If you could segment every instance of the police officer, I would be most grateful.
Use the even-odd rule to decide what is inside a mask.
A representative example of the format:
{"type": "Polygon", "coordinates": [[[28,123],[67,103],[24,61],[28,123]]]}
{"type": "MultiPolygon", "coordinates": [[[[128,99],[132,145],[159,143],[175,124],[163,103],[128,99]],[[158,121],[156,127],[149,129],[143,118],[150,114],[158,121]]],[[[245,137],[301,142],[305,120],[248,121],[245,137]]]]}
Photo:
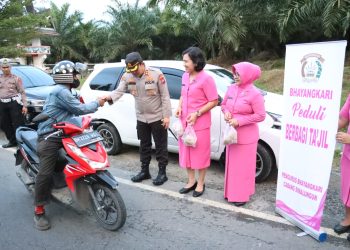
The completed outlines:
{"type": "Polygon", "coordinates": [[[113,91],[110,95],[104,98],[110,103],[116,102],[126,92],[131,93],[135,99],[135,106],[137,121],[137,132],[140,143],[140,151],[141,171],[130,179],[134,182],[140,182],[143,180],[150,179],[149,166],[151,159],[152,136],[155,143],[156,153],[156,157],[159,169],[157,177],[153,181],[153,185],[161,185],[168,180],[166,173],[166,167],[168,163],[168,157],[167,142],[168,138],[167,131],[169,125],[171,113],[171,106],[169,93],[166,81],[160,70],[146,66],[142,58],[138,52],[132,52],[127,55],[125,60],[126,66],[126,70],[117,89],[113,91]]]}
{"type": "Polygon", "coordinates": [[[4,148],[15,147],[17,144],[15,136],[16,129],[20,126],[24,125],[24,116],[27,112],[27,104],[25,92],[23,87],[21,78],[15,75],[11,74],[11,67],[9,59],[4,58],[1,62],[1,69],[3,74],[0,77],[0,107],[1,127],[5,134],[9,142],[1,146],[4,148]]]}

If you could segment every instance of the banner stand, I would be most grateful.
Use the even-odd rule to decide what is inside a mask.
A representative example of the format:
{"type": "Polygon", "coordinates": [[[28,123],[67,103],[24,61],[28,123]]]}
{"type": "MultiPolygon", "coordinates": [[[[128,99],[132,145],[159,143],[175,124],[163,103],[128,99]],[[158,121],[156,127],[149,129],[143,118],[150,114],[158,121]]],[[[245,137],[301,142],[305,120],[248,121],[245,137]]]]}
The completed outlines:
{"type": "Polygon", "coordinates": [[[326,233],[322,231],[316,231],[302,223],[301,223],[297,220],[296,220],[287,213],[280,209],[276,207],[276,209],[275,211],[294,225],[298,227],[305,232],[317,240],[321,242],[322,242],[326,241],[327,237],[327,233],[326,233]]]}

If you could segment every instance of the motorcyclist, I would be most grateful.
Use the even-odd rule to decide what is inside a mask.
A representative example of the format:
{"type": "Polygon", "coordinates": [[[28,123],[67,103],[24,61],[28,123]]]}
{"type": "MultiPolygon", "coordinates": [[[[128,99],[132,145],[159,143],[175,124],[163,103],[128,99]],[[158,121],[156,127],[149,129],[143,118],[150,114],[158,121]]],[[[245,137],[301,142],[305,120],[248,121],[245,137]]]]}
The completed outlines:
{"type": "Polygon", "coordinates": [[[82,69],[81,64],[80,64],[65,60],[57,63],[53,69],[53,78],[57,85],[47,98],[42,112],[49,117],[46,121],[41,122],[38,126],[38,145],[37,150],[40,162],[39,172],[36,178],[35,189],[35,196],[34,200],[35,210],[34,218],[35,226],[38,230],[46,230],[50,228],[50,223],[45,214],[44,205],[48,204],[50,199],[52,180],[59,149],[63,146],[60,138],[53,136],[45,138],[54,131],[53,124],[67,120],[74,116],[82,115],[95,112],[99,106],[103,106],[106,101],[101,98],[86,104],[82,104],[72,93],[70,89],[79,87],[80,82],[77,76],[82,69]]]}

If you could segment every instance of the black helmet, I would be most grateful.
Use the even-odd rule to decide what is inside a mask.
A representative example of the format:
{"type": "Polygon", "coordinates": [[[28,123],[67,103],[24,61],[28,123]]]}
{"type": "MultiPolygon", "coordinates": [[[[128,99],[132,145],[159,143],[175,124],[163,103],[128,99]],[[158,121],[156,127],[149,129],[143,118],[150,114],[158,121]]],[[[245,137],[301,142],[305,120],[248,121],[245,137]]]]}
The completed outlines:
{"type": "Polygon", "coordinates": [[[80,84],[80,82],[75,76],[85,70],[86,70],[87,66],[81,63],[74,63],[70,61],[66,60],[56,63],[52,70],[53,76],[54,81],[58,84],[68,84],[73,88],[77,88],[80,84]]]}

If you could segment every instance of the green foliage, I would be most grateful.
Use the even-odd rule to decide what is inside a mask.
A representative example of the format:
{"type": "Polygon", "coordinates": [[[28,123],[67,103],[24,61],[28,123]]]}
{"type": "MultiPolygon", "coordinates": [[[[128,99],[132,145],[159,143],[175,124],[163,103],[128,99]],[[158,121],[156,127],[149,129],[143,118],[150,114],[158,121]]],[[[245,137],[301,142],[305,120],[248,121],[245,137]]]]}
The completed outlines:
{"type": "Polygon", "coordinates": [[[19,45],[25,45],[32,39],[39,36],[36,28],[41,25],[44,25],[46,22],[42,15],[38,14],[27,13],[23,10],[28,1],[11,0],[13,1],[1,1],[0,4],[0,57],[14,57],[23,55],[24,52],[19,45]]]}
{"type": "Polygon", "coordinates": [[[69,12],[69,4],[64,4],[60,9],[53,3],[51,3],[51,21],[54,28],[59,35],[54,37],[51,37],[46,40],[51,47],[52,56],[56,62],[62,60],[67,59],[85,61],[87,60],[82,53],[84,42],[85,37],[83,36],[84,26],[82,23],[82,12],[76,11],[70,15],[69,12]]]}
{"type": "Polygon", "coordinates": [[[155,10],[149,10],[146,8],[137,8],[131,7],[128,3],[126,6],[122,6],[118,1],[114,1],[115,6],[109,6],[107,12],[112,17],[112,21],[108,25],[108,35],[104,45],[100,49],[104,55],[104,60],[115,60],[118,58],[124,57],[129,52],[137,50],[142,52],[146,59],[148,54],[149,56],[153,47],[153,40],[150,38],[156,34],[156,25],[159,21],[159,11],[155,10]]]}

